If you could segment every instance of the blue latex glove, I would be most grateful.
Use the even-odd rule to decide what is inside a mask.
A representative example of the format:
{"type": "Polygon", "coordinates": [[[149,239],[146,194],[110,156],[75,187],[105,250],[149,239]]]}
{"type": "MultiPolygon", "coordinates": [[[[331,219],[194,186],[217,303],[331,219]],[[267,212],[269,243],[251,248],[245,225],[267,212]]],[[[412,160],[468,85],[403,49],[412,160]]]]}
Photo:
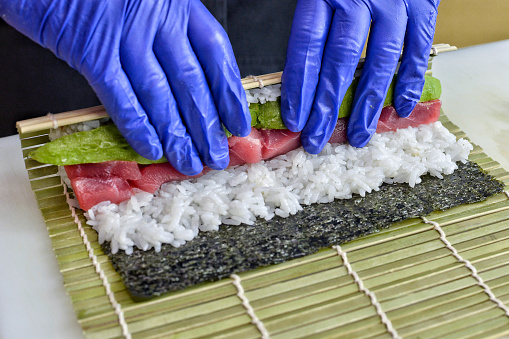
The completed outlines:
{"type": "Polygon", "coordinates": [[[229,40],[224,30],[199,0],[0,0],[0,14],[9,24],[54,53],[85,76],[119,129],[136,151],[149,159],[158,159],[164,155],[177,170],[188,175],[198,174],[203,168],[202,162],[213,169],[224,169],[229,163],[228,145],[222,122],[233,135],[245,136],[250,133],[250,116],[238,69],[229,40]]]}
{"type": "Polygon", "coordinates": [[[291,131],[302,131],[302,144],[309,153],[319,153],[330,138],[337,120],[339,107],[352,79],[369,31],[369,37],[366,60],[355,95],[347,131],[349,144],[363,148],[375,133],[383,102],[395,71],[403,45],[405,45],[394,94],[394,105],[399,116],[407,117],[420,99],[436,22],[437,8],[440,0],[299,0],[297,6],[292,27],[282,82],[282,113],[285,124],[291,131]]]}

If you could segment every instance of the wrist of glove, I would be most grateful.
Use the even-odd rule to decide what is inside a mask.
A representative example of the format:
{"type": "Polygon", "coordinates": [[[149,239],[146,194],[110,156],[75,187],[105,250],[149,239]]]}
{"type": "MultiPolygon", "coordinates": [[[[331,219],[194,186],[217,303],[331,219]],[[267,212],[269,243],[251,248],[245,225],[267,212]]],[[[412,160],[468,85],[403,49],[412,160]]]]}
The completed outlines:
{"type": "Polygon", "coordinates": [[[164,155],[175,168],[182,173],[192,175],[201,172],[204,164],[214,169],[223,169],[229,164],[228,145],[223,125],[235,135],[245,136],[250,133],[250,116],[238,69],[228,37],[220,25],[199,0],[165,0],[159,1],[137,0],[46,0],[20,1],[0,0],[0,15],[11,25],[32,39],[50,50],[85,76],[123,135],[137,152],[150,159],[158,159],[164,155]]]}
{"type": "Polygon", "coordinates": [[[394,105],[400,117],[407,117],[412,111],[420,97],[424,83],[424,74],[426,70],[433,37],[439,0],[299,0],[294,17],[282,82],[282,119],[291,131],[302,131],[302,144],[309,153],[320,153],[333,131],[336,123],[340,104],[351,82],[369,31],[369,38],[365,62],[353,102],[347,133],[350,144],[357,147],[365,146],[375,132],[385,96],[389,87],[404,45],[394,96],[394,105]]]}

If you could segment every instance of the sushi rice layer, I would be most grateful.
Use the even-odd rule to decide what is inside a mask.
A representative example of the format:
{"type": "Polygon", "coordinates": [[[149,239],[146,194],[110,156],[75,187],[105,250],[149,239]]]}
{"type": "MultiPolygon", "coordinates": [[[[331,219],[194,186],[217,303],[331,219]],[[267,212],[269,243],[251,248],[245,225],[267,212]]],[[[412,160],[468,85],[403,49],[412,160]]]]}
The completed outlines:
{"type": "Polygon", "coordinates": [[[117,205],[106,202],[98,204],[86,213],[88,223],[99,233],[99,243],[110,242],[112,254],[122,250],[129,254],[136,247],[146,250],[160,251],[162,244],[170,244],[176,247],[183,246],[204,231],[218,230],[221,224],[250,225],[258,218],[269,220],[276,216],[285,217],[298,213],[306,205],[331,202],[335,199],[348,199],[377,190],[385,183],[407,183],[412,187],[420,183],[420,177],[427,173],[440,178],[444,175],[450,174],[457,168],[456,161],[465,162],[473,147],[467,140],[455,138],[440,122],[375,135],[365,148],[355,148],[346,144],[328,144],[319,155],[308,154],[301,148],[261,163],[238,166],[221,171],[212,171],[200,178],[164,184],[155,194],[139,191],[131,199],[117,205]]]}

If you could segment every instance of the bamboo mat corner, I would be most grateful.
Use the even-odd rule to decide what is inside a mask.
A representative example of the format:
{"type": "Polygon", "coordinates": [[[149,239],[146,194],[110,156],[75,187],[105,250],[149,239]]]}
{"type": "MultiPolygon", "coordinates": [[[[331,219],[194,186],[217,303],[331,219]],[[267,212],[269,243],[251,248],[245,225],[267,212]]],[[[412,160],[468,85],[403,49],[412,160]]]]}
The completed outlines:
{"type": "MultiPolygon", "coordinates": [[[[428,223],[419,218],[396,223],[385,230],[349,242],[336,249],[325,249],[313,255],[239,275],[244,294],[257,317],[273,338],[326,337],[367,338],[389,337],[395,333],[404,338],[499,338],[509,335],[509,315],[501,306],[509,306],[509,196],[502,192],[482,202],[458,207],[426,216],[428,223]],[[438,224],[450,246],[445,243],[433,223],[438,224]],[[466,260],[473,266],[476,274],[467,267],[466,260]],[[460,263],[451,248],[465,261],[460,263]],[[487,289],[475,279],[477,274],[487,289]]],[[[48,141],[47,131],[20,134],[23,153],[32,188],[46,224],[64,281],[65,288],[72,302],[76,316],[87,338],[114,338],[126,335],[126,328],[133,338],[190,337],[257,338],[262,334],[238,296],[238,289],[230,279],[204,284],[147,301],[139,302],[132,300],[122,281],[98,243],[96,232],[87,225],[82,211],[71,212],[55,166],[42,165],[26,157],[31,150],[48,141]],[[125,328],[121,327],[119,319],[82,241],[85,234],[125,319],[125,328]],[[76,228],[77,220],[83,225],[83,234],[76,228]]],[[[509,187],[509,174],[495,161],[487,156],[479,146],[475,146],[469,158],[509,187]]],[[[467,136],[443,115],[440,121],[459,138],[467,136]]]]}

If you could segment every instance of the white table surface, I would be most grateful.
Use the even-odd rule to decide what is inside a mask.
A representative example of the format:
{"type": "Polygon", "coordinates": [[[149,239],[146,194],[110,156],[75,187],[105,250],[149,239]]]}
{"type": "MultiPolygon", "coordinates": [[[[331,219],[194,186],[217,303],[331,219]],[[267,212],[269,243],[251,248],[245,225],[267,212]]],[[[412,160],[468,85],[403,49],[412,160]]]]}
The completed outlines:
{"type": "MultiPolygon", "coordinates": [[[[81,329],[74,315],[71,303],[65,292],[62,279],[46,228],[35,201],[23,163],[19,140],[17,135],[0,139],[0,216],[0,339],[21,338],[82,338],[81,329]]],[[[482,147],[489,156],[501,163],[504,168],[509,169],[509,40],[468,48],[453,52],[442,54],[433,60],[433,74],[442,81],[443,89],[442,101],[445,113],[456,124],[476,143],[482,147]]]]}

